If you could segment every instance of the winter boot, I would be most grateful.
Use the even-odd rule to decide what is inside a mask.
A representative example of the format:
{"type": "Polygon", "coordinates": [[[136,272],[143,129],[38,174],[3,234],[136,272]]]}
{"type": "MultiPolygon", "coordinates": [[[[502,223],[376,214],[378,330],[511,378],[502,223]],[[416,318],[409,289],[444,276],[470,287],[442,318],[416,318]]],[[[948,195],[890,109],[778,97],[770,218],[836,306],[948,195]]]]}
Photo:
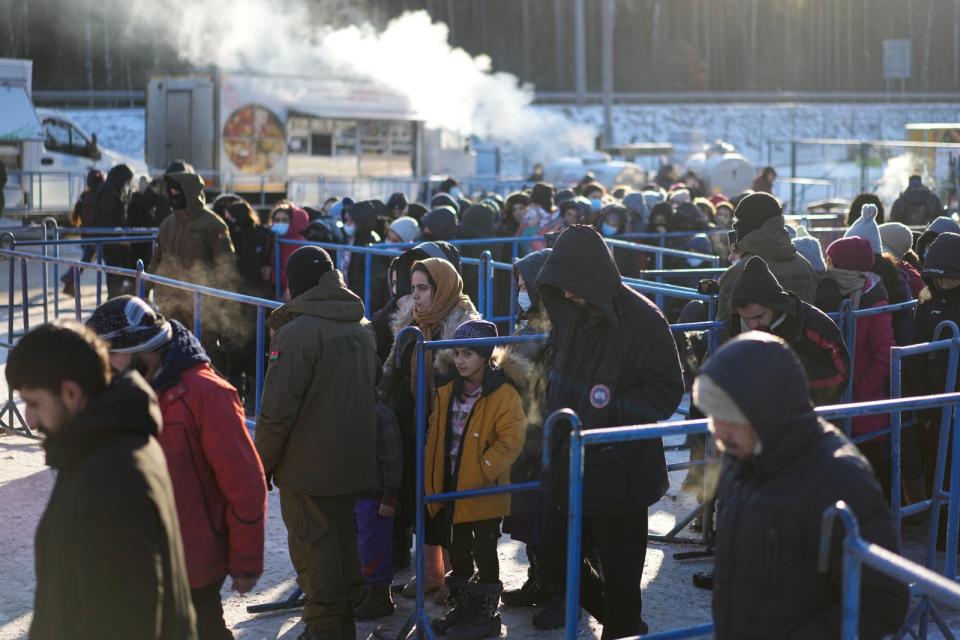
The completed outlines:
{"type": "Polygon", "coordinates": [[[375,619],[391,615],[394,611],[396,606],[393,601],[389,585],[370,585],[366,588],[364,600],[352,610],[355,618],[360,620],[375,619]]]}
{"type": "MultiPolygon", "coordinates": [[[[438,591],[444,584],[446,552],[440,545],[424,545],[424,571],[425,575],[424,590],[425,595],[429,595],[438,591]]],[[[416,582],[419,578],[415,575],[403,588],[401,593],[405,598],[416,598],[416,582]]]]}
{"type": "Polygon", "coordinates": [[[468,587],[471,604],[470,612],[466,618],[449,628],[447,632],[448,637],[458,640],[478,640],[497,637],[501,634],[501,618],[499,612],[500,597],[503,590],[502,582],[496,583],[471,583],[468,587]]]}
{"type": "Polygon", "coordinates": [[[451,575],[447,577],[445,581],[449,589],[452,606],[445,614],[431,621],[431,626],[434,632],[444,636],[451,627],[467,618],[470,614],[472,601],[468,590],[469,582],[469,577],[451,575]]]}
{"type": "Polygon", "coordinates": [[[70,268],[60,279],[63,284],[63,294],[67,296],[73,297],[75,294],[74,282],[73,273],[73,268],[70,268]]]}
{"type": "Polygon", "coordinates": [[[714,586],[714,572],[712,568],[710,570],[696,573],[692,576],[692,581],[695,586],[701,589],[712,591],[714,586]]]}
{"type": "Polygon", "coordinates": [[[502,594],[502,601],[505,606],[518,607],[528,607],[543,606],[549,603],[552,597],[550,588],[542,577],[536,555],[528,551],[529,565],[527,579],[521,588],[507,591],[502,594]]]}
{"type": "MultiPolygon", "coordinates": [[[[563,628],[565,624],[565,600],[561,597],[553,597],[550,601],[543,606],[533,617],[532,621],[535,628],[541,630],[554,630],[563,628]]],[[[582,616],[582,611],[578,616],[582,616]]]]}

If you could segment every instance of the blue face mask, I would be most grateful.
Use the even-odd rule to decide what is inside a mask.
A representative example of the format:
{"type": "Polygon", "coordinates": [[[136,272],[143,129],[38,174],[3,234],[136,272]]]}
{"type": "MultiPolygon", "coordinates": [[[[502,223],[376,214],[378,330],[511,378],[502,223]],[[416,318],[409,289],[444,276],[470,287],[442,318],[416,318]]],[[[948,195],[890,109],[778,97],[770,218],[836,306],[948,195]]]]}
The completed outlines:
{"type": "Polygon", "coordinates": [[[601,226],[602,235],[608,237],[615,236],[618,232],[618,227],[604,223],[601,226]]]}
{"type": "Polygon", "coordinates": [[[271,227],[271,232],[277,235],[282,236],[288,232],[289,228],[289,223],[274,223],[271,227]]]}
{"type": "Polygon", "coordinates": [[[517,305],[521,310],[525,312],[531,307],[532,303],[529,293],[524,290],[518,291],[517,300],[517,305]]]}
{"type": "Polygon", "coordinates": [[[596,212],[600,211],[603,207],[603,203],[601,199],[598,198],[590,200],[592,212],[596,212]]]}

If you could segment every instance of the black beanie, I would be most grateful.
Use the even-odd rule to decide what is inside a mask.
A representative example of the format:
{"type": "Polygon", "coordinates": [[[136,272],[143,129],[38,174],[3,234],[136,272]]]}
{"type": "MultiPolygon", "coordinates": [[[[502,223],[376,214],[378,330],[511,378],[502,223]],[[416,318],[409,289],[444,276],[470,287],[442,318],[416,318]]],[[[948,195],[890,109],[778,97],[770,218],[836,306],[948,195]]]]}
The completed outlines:
{"type": "Polygon", "coordinates": [[[295,298],[318,284],[321,277],[335,267],[329,255],[324,249],[314,246],[302,246],[291,254],[286,264],[286,276],[291,298],[295,298]]]}
{"type": "Polygon", "coordinates": [[[732,291],[732,301],[735,309],[750,304],[758,304],[779,312],[784,312],[792,307],[792,298],[783,288],[764,260],[758,256],[753,256],[748,259],[744,268],[738,277],[732,291]]]}
{"type": "Polygon", "coordinates": [[[738,204],[735,211],[735,221],[734,226],[738,241],[742,240],[751,232],[758,229],[769,219],[783,215],[782,207],[779,201],[770,194],[763,192],[755,192],[743,198],[738,204]]]}

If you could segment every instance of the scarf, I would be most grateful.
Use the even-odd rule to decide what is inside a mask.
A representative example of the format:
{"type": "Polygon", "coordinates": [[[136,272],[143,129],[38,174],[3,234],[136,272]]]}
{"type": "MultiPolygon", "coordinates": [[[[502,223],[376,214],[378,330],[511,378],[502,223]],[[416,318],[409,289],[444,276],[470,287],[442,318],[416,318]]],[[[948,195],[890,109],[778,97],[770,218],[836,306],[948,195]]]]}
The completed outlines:
{"type": "MultiPolygon", "coordinates": [[[[464,283],[455,269],[448,261],[438,258],[429,258],[415,263],[424,265],[436,286],[431,306],[426,311],[421,313],[414,307],[413,318],[423,333],[426,341],[432,340],[435,333],[439,333],[442,323],[458,305],[464,302],[470,303],[469,298],[462,293],[464,283]]],[[[433,386],[433,357],[429,355],[425,358],[426,366],[427,398],[432,398],[433,386]]],[[[411,364],[411,390],[416,398],[417,363],[415,356],[411,364]]]]}
{"type": "Polygon", "coordinates": [[[854,310],[859,309],[859,304],[861,295],[868,280],[868,274],[858,271],[854,271],[831,267],[821,275],[822,279],[830,280],[837,284],[839,292],[844,298],[849,298],[854,310]]]}

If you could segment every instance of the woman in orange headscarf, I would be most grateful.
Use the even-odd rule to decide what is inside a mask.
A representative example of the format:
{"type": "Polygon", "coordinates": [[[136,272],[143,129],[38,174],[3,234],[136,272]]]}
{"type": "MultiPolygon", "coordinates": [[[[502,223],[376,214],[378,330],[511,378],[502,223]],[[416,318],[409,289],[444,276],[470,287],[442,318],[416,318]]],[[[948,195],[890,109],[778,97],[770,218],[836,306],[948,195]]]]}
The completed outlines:
{"type": "MultiPolygon", "coordinates": [[[[396,337],[407,326],[418,326],[428,341],[452,338],[457,327],[464,322],[481,318],[471,300],[463,292],[463,282],[453,265],[441,258],[430,258],[414,263],[411,269],[411,294],[400,299],[390,324],[394,337],[394,347],[384,365],[384,377],[380,390],[386,401],[397,414],[403,442],[404,470],[394,535],[395,563],[409,561],[410,531],[415,520],[415,505],[416,447],[423,447],[425,443],[416,441],[416,360],[413,340],[396,341],[396,337]]],[[[439,592],[438,600],[446,597],[442,590],[445,567],[441,546],[425,545],[425,593],[439,592]]],[[[439,374],[433,366],[442,359],[452,359],[452,350],[438,350],[426,355],[426,414],[429,415],[437,387],[448,381],[449,374],[439,374]]],[[[415,593],[415,582],[411,581],[402,593],[412,598],[415,593]]]]}

